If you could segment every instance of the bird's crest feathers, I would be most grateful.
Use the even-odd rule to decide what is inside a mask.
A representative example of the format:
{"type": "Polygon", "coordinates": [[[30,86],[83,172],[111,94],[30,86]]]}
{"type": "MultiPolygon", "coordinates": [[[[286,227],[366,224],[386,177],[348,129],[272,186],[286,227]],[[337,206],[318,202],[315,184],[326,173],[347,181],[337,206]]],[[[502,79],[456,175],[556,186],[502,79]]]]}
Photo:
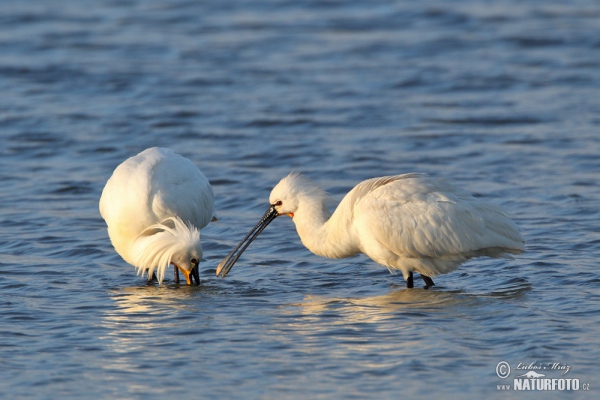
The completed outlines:
{"type": "Polygon", "coordinates": [[[307,196],[312,198],[324,200],[322,201],[329,201],[328,194],[320,187],[307,177],[297,172],[293,172],[285,177],[276,185],[271,194],[272,199],[282,193],[289,194],[295,197],[307,196]]]}
{"type": "Polygon", "coordinates": [[[199,230],[190,224],[186,224],[179,217],[170,217],[159,223],[150,226],[141,233],[136,240],[133,249],[132,258],[139,274],[147,273],[149,279],[156,268],[156,273],[159,283],[163,281],[166,269],[169,265],[176,254],[185,251],[189,251],[193,249],[200,248],[200,237],[199,230]]]}

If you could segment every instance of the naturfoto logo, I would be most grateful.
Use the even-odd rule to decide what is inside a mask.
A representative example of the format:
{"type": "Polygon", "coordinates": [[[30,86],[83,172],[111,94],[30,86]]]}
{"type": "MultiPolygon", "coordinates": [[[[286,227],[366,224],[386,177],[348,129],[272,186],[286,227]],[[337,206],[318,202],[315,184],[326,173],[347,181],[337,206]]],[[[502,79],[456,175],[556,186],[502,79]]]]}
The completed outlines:
{"type": "MultiPolygon", "coordinates": [[[[582,390],[586,391],[590,390],[589,383],[581,383],[579,379],[575,378],[569,378],[563,377],[571,371],[571,366],[567,364],[555,362],[545,363],[539,363],[535,361],[530,363],[518,362],[514,368],[515,374],[512,384],[501,384],[497,385],[497,390],[507,391],[511,390],[518,391],[573,391],[582,390]],[[553,378],[546,376],[550,374],[558,375],[558,378],[553,378]]],[[[509,363],[505,361],[500,361],[496,367],[496,373],[499,378],[504,379],[509,378],[513,369],[509,363]]]]}

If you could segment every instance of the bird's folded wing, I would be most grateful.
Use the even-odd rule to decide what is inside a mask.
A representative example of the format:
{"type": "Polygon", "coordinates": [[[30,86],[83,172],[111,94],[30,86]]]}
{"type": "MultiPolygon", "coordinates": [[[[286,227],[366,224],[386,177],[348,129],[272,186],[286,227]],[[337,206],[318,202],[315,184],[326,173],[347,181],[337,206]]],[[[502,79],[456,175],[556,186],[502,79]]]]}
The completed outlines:
{"type": "Polygon", "coordinates": [[[505,213],[495,206],[479,201],[466,192],[443,181],[432,179],[425,176],[413,176],[408,178],[395,180],[380,186],[366,194],[355,204],[355,219],[362,229],[367,229],[376,240],[398,255],[417,258],[430,257],[440,257],[456,254],[465,254],[489,247],[501,247],[512,248],[522,245],[522,239],[515,225],[505,213]]]}
{"type": "Polygon", "coordinates": [[[148,194],[151,207],[159,222],[166,218],[177,216],[185,222],[189,222],[200,229],[209,224],[214,216],[214,196],[213,191],[207,179],[193,163],[185,159],[167,159],[154,168],[151,186],[148,194]]]}

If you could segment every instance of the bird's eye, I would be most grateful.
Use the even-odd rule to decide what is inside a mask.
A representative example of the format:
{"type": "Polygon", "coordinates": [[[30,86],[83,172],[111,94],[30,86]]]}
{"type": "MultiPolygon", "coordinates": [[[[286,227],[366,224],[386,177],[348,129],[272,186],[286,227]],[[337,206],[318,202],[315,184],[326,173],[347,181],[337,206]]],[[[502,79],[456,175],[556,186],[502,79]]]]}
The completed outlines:
{"type": "Polygon", "coordinates": [[[192,264],[197,264],[198,262],[199,261],[195,258],[193,258],[190,260],[192,264]]]}
{"type": "Polygon", "coordinates": [[[275,205],[276,206],[281,206],[282,204],[282,200],[281,202],[280,200],[276,202],[275,205]]]}

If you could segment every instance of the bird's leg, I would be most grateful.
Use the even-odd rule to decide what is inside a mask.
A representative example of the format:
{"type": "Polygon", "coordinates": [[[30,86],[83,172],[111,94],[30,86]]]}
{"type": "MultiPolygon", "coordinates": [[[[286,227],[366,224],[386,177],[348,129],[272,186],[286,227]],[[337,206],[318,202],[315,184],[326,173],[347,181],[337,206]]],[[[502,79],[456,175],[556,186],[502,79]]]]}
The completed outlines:
{"type": "Polygon", "coordinates": [[[433,286],[435,286],[434,282],[433,281],[430,277],[423,275],[421,275],[421,277],[425,283],[425,285],[424,289],[428,289],[433,286]]]}
{"type": "Polygon", "coordinates": [[[180,283],[179,276],[179,270],[177,266],[173,265],[174,273],[174,281],[177,285],[178,284],[180,283]]]}
{"type": "Polygon", "coordinates": [[[413,271],[409,272],[409,276],[406,281],[407,287],[408,288],[412,288],[414,287],[413,278],[413,271]]]}

